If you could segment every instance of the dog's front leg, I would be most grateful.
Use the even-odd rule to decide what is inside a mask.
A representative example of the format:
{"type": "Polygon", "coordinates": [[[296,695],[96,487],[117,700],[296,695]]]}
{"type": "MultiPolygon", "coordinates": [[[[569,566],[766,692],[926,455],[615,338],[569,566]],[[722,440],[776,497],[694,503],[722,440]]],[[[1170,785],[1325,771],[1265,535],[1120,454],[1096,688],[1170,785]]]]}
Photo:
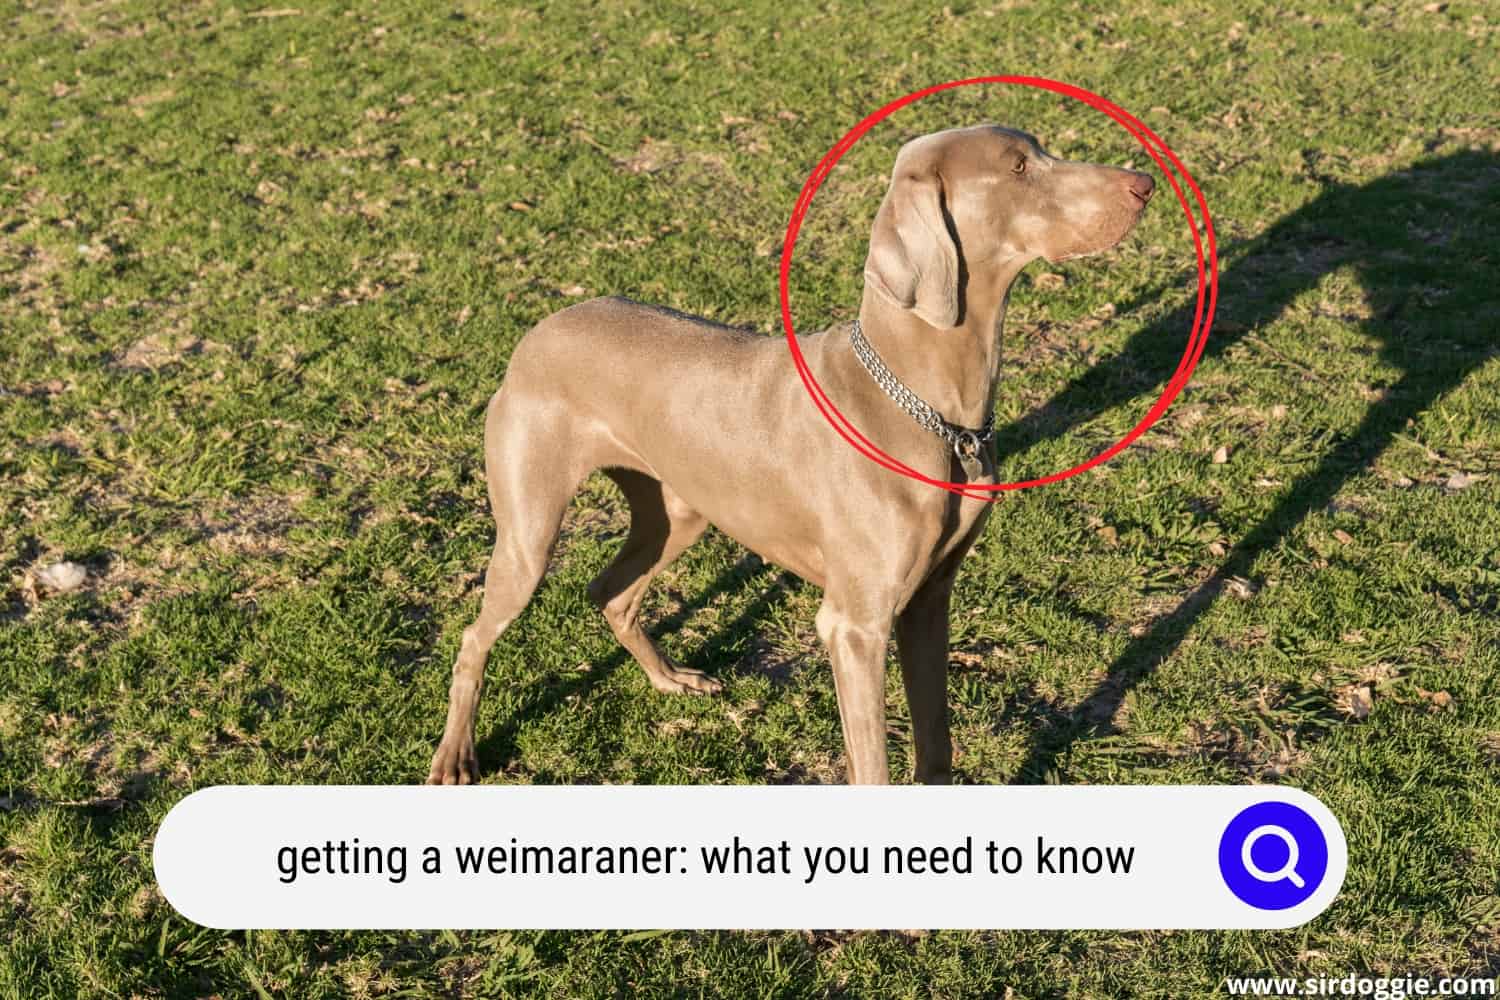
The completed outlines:
{"type": "Polygon", "coordinates": [[[896,621],[896,637],[913,729],[914,751],[914,780],[926,784],[950,784],[952,779],[952,752],[947,705],[947,677],[949,642],[949,608],[954,577],[951,572],[934,575],[914,595],[896,621]]]}
{"type": "Polygon", "coordinates": [[[827,594],[816,618],[818,633],[830,655],[846,750],[849,784],[889,784],[886,739],[885,693],[885,662],[892,621],[892,614],[853,613],[854,603],[840,600],[832,594],[827,594]]]}

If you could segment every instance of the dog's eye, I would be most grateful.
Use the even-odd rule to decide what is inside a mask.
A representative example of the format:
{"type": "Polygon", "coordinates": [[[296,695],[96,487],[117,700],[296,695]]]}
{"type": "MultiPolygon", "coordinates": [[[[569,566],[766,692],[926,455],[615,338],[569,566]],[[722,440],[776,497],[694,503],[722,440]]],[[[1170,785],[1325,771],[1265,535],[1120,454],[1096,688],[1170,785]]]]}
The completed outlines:
{"type": "Polygon", "coordinates": [[[1021,175],[1025,173],[1027,161],[1025,155],[1019,155],[1012,169],[1013,174],[1021,175]]]}

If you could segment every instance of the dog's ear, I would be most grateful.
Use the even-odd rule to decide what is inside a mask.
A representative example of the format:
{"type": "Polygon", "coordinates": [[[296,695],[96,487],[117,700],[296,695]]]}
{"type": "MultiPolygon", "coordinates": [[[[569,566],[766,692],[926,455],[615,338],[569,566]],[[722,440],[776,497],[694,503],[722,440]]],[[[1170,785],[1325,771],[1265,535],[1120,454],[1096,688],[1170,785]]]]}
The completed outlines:
{"type": "Polygon", "coordinates": [[[939,177],[899,174],[894,177],[875,219],[864,274],[874,289],[904,309],[910,309],[930,325],[942,329],[956,327],[959,315],[959,274],[958,251],[946,221],[942,203],[943,191],[939,177]]]}

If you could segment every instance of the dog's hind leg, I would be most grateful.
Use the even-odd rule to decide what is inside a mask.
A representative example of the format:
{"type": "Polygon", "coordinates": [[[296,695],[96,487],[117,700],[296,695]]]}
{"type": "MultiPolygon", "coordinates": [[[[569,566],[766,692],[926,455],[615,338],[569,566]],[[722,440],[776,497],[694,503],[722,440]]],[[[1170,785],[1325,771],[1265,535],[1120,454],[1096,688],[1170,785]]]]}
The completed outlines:
{"type": "Polygon", "coordinates": [[[700,672],[677,667],[664,656],[639,623],[639,611],[645,591],[651,579],[702,535],[708,522],[662,482],[640,472],[610,468],[605,472],[621,487],[631,508],[631,526],[626,540],[618,554],[589,586],[589,595],[606,617],[614,634],[645,671],[654,688],[664,692],[716,693],[723,685],[700,672]]]}
{"type": "Polygon", "coordinates": [[[479,771],[473,733],[487,656],[499,635],[523,610],[542,577],[557,538],[565,508],[591,468],[577,447],[558,447],[571,434],[564,419],[549,420],[546,406],[524,406],[501,389],[488,404],[485,429],[486,468],[489,496],[496,527],[496,541],[485,575],[483,600],[478,619],[463,632],[461,646],[454,665],[447,718],[442,740],[433,758],[427,780],[429,784],[470,784],[478,781],[479,771]]]}

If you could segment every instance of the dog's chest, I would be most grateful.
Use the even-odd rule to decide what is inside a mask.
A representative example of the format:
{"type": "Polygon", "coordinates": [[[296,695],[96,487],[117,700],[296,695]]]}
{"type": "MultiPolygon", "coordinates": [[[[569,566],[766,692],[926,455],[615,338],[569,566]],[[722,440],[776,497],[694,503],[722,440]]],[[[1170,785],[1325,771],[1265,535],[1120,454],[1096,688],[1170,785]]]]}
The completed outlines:
{"type": "Polygon", "coordinates": [[[946,500],[926,508],[922,514],[927,528],[920,533],[929,539],[926,555],[929,566],[934,568],[952,558],[962,558],[981,532],[992,511],[992,503],[984,499],[973,499],[949,493],[946,500]]]}

